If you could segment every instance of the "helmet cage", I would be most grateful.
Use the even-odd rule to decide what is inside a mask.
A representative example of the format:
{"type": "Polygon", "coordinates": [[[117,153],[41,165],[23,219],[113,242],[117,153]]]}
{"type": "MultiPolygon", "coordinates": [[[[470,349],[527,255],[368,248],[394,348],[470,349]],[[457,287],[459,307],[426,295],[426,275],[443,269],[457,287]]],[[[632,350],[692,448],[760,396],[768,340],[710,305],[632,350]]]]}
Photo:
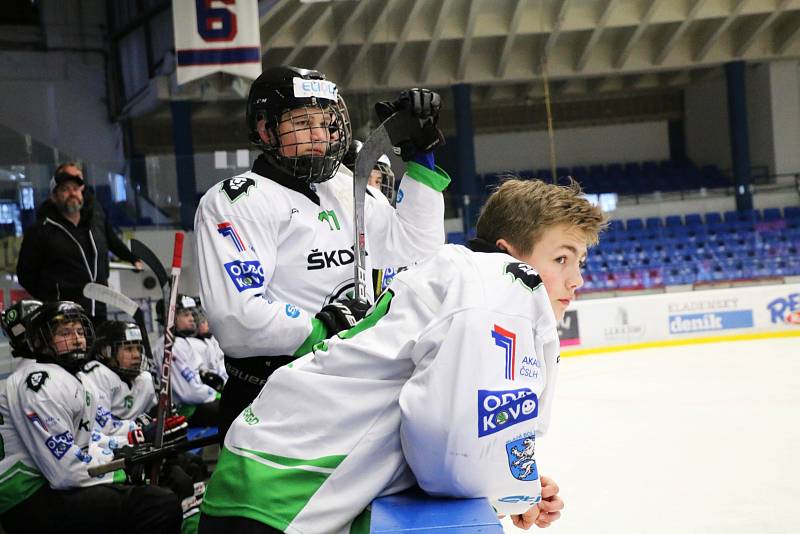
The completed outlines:
{"type": "Polygon", "coordinates": [[[298,179],[309,184],[323,182],[333,177],[348,149],[351,136],[351,126],[347,109],[334,84],[326,80],[323,74],[317,71],[288,66],[267,69],[251,85],[247,103],[246,120],[251,142],[262,150],[273,164],[298,179]],[[286,114],[297,109],[306,111],[298,114],[307,118],[317,117],[316,123],[308,122],[309,127],[302,127],[296,115],[287,119],[286,114]]]}
{"type": "Polygon", "coordinates": [[[373,168],[381,173],[381,178],[380,191],[384,194],[391,204],[394,204],[396,194],[395,185],[395,175],[390,166],[384,162],[378,161],[373,168]]]}
{"type": "Polygon", "coordinates": [[[34,312],[31,317],[31,344],[37,356],[42,356],[53,361],[71,372],[77,371],[88,360],[88,352],[94,343],[95,335],[91,321],[79,305],[71,302],[64,301],[49,305],[44,305],[34,312]]]}
{"type": "Polygon", "coordinates": [[[133,380],[140,374],[148,369],[148,363],[144,351],[143,337],[140,329],[135,323],[123,323],[115,321],[107,326],[107,332],[104,328],[103,334],[98,334],[95,351],[95,358],[101,362],[125,380],[133,380]],[[140,358],[138,364],[129,367],[123,366],[119,359],[119,350],[127,346],[138,346],[140,358]]]}

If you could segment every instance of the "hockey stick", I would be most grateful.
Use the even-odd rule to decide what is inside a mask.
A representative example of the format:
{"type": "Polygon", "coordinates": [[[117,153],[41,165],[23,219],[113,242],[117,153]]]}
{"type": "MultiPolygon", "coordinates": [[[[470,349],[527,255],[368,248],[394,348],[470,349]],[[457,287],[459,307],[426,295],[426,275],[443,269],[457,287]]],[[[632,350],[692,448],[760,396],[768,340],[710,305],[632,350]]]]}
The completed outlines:
{"type": "MultiPolygon", "coordinates": [[[[175,307],[178,290],[178,285],[182,263],[184,232],[176,232],[175,236],[172,267],[169,284],[170,289],[167,309],[165,301],[165,312],[166,313],[164,351],[161,367],[154,444],[155,448],[162,448],[165,422],[171,405],[171,382],[170,378],[172,351],[174,340],[174,334],[173,329],[175,317],[175,307]]],[[[151,471],[151,485],[157,485],[159,466],[154,465],[151,471]]]]}
{"type": "Polygon", "coordinates": [[[406,112],[402,111],[394,113],[372,132],[363,144],[356,157],[355,169],[353,181],[354,201],[354,299],[366,302],[368,273],[366,267],[365,234],[365,196],[371,172],[381,155],[391,153],[396,141],[409,137],[408,133],[420,128],[419,119],[406,112]]]}
{"type": "Polygon", "coordinates": [[[165,304],[168,303],[170,290],[169,285],[169,279],[166,270],[161,261],[152,250],[142,242],[136,239],[131,239],[131,251],[133,255],[140,258],[156,276],[158,283],[162,290],[162,297],[165,304]]]}
{"type": "Polygon", "coordinates": [[[142,342],[148,363],[151,367],[155,364],[144,319],[143,313],[136,302],[124,295],[106,286],[95,283],[87,283],[84,287],[83,294],[86,298],[104,303],[108,306],[115,308],[123,312],[132,317],[139,328],[142,336],[142,342]]]}
{"type": "Polygon", "coordinates": [[[88,470],[88,474],[93,477],[99,476],[109,472],[139,464],[148,463],[162,459],[170,454],[207,446],[220,442],[221,437],[218,433],[210,436],[206,436],[193,440],[181,442],[157,448],[150,449],[129,458],[120,458],[99,466],[91,467],[88,470]]]}

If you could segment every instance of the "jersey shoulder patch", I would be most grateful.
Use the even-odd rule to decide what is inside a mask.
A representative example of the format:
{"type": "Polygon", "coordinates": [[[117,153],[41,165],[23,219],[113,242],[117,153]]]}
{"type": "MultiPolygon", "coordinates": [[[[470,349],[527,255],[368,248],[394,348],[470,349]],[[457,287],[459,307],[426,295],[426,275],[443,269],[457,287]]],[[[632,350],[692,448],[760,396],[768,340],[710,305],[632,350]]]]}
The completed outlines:
{"type": "Polygon", "coordinates": [[[90,361],[83,365],[82,369],[80,370],[84,373],[88,373],[87,374],[95,371],[99,368],[100,364],[98,361],[90,361]]]}
{"type": "Polygon", "coordinates": [[[31,373],[26,377],[25,382],[28,388],[29,389],[35,392],[37,392],[44,386],[46,381],[49,377],[49,374],[45,371],[36,371],[31,373]]]}
{"type": "Polygon", "coordinates": [[[238,176],[224,180],[221,185],[220,192],[226,195],[230,203],[234,203],[242,197],[248,195],[251,187],[256,187],[257,183],[253,178],[238,176]]]}
{"type": "Polygon", "coordinates": [[[520,262],[512,262],[506,264],[504,268],[504,274],[508,274],[512,277],[512,281],[518,281],[530,290],[534,291],[542,285],[542,280],[541,278],[534,268],[527,264],[520,262]]]}

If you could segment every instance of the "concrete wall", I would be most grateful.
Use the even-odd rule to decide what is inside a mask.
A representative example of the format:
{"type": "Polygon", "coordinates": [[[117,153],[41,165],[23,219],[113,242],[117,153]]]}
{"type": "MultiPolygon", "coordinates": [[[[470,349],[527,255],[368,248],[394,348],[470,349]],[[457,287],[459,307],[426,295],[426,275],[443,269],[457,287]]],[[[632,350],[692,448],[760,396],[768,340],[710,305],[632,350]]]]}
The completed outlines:
{"type": "MultiPolygon", "coordinates": [[[[568,167],[579,165],[604,164],[614,162],[632,162],[669,159],[669,141],[666,121],[559,129],[555,131],[556,165],[568,167]]],[[[550,167],[549,142],[546,130],[508,133],[475,135],[476,168],[479,174],[507,170],[532,170],[550,167]]]]}
{"type": "MultiPolygon", "coordinates": [[[[0,124],[59,150],[59,157],[69,157],[103,164],[110,169],[121,169],[124,160],[121,128],[110,120],[107,106],[105,38],[106,27],[104,2],[100,0],[66,0],[57,2],[43,2],[39,4],[42,15],[45,51],[0,51],[0,124]]],[[[17,154],[5,155],[4,161],[11,161],[17,154]]],[[[20,163],[26,162],[25,154],[19,154],[20,163]]]]}

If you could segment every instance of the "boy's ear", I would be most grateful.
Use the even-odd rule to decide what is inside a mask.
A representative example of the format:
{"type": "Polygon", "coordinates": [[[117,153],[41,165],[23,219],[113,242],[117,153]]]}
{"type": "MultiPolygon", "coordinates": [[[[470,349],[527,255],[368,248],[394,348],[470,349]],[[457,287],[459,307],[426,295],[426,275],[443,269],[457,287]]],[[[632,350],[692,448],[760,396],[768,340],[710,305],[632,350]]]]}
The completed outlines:
{"type": "Polygon", "coordinates": [[[496,247],[502,251],[507,253],[512,256],[516,256],[515,251],[513,246],[504,239],[500,238],[495,243],[496,247]]]}

